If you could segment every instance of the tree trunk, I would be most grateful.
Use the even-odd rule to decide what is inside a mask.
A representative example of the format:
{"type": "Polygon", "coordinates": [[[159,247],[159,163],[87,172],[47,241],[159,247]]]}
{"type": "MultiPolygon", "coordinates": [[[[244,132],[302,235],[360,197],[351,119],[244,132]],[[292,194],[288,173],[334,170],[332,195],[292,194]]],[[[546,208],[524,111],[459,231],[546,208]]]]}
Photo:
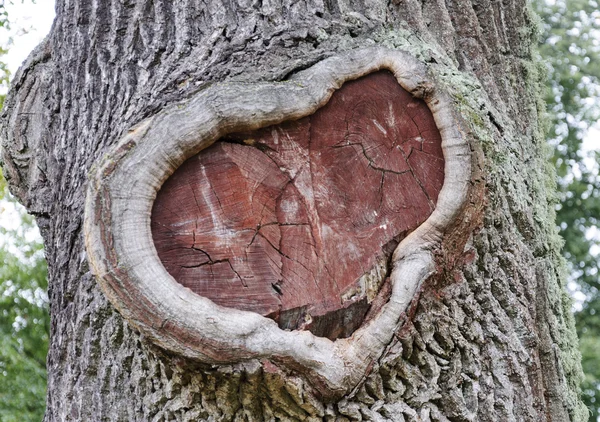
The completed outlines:
{"type": "MultiPolygon", "coordinates": [[[[2,116],[3,163],[11,190],[36,218],[44,238],[50,275],[51,341],[48,362],[49,381],[46,420],[133,421],[191,420],[466,421],[587,421],[587,411],[579,400],[580,363],[569,300],[564,288],[565,275],[554,220],[554,173],[548,164],[539,91],[546,70],[535,56],[535,18],[524,1],[489,2],[476,0],[316,2],[150,2],[138,0],[108,3],[58,0],[56,21],[49,36],[32,54],[16,76],[2,116]],[[230,364],[208,363],[155,345],[147,331],[125,320],[108,300],[91,271],[84,241],[84,210],[90,171],[138,123],[217,86],[216,82],[245,83],[284,81],[331,56],[373,45],[405,51],[423,65],[447,94],[465,127],[475,167],[467,210],[442,240],[434,274],[423,283],[382,354],[370,363],[364,377],[340,397],[323,395],[306,375],[273,359],[253,357],[230,364]]],[[[341,335],[338,321],[321,336],[352,338],[352,330],[341,335]]]]}

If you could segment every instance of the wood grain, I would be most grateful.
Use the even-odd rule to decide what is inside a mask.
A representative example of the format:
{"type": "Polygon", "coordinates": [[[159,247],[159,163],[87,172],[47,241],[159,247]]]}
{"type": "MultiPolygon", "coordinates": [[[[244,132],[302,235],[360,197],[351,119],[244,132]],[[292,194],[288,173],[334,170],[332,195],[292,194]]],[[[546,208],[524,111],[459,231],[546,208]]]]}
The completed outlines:
{"type": "Polygon", "coordinates": [[[433,210],[444,179],[444,166],[440,134],[426,104],[402,89],[390,72],[380,71],[344,84],[326,105],[310,116],[253,132],[232,134],[188,160],[166,181],[157,196],[152,213],[152,233],[158,254],[168,272],[181,284],[223,306],[253,311],[274,319],[283,329],[307,329],[317,335],[333,339],[349,336],[361,323],[385,277],[390,254],[401,239],[428,218],[433,210]]]}

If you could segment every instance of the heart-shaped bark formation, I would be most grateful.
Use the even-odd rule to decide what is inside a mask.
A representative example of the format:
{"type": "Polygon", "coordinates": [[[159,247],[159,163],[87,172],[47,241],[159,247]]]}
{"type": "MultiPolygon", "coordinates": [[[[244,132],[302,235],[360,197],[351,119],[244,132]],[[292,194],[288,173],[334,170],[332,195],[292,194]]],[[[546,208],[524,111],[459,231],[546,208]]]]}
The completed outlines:
{"type": "Polygon", "coordinates": [[[399,241],[428,218],[433,210],[444,179],[444,163],[440,135],[431,112],[423,100],[415,98],[402,88],[390,72],[380,71],[346,83],[334,94],[326,105],[310,116],[252,132],[229,135],[184,163],[166,182],[158,193],[152,212],[152,233],[158,254],[168,272],[181,284],[223,306],[256,312],[274,319],[285,329],[308,329],[316,335],[333,339],[348,336],[361,325],[388,272],[388,260],[399,241]]]}
{"type": "MultiPolygon", "coordinates": [[[[336,400],[356,389],[380,358],[405,320],[403,316],[423,283],[436,271],[435,251],[439,251],[447,233],[462,221],[468,207],[473,171],[469,130],[451,96],[439,87],[425,65],[407,53],[375,46],[341,53],[296,74],[287,82],[215,83],[179,104],[170,106],[134,126],[91,168],[85,210],[84,231],[89,264],[104,293],[127,321],[148,339],[171,353],[213,365],[251,361],[275,363],[305,379],[323,399],[336,400]],[[265,239],[263,261],[250,265],[264,266],[271,255],[283,263],[273,268],[285,276],[284,253],[291,262],[295,243],[277,245],[276,240],[299,237],[284,235],[286,222],[305,219],[310,227],[309,255],[296,255],[305,259],[315,253],[346,247],[361,224],[382,233],[381,222],[368,221],[368,210],[388,210],[399,219],[405,209],[422,209],[410,201],[395,203],[407,188],[401,184],[402,166],[407,163],[419,189],[429,196],[426,208],[431,209],[441,178],[441,160],[416,158],[435,155],[429,143],[432,125],[424,106],[411,112],[413,102],[393,84],[360,87],[367,79],[350,82],[383,69],[390,70],[401,87],[427,104],[439,131],[445,164],[443,182],[433,213],[399,243],[389,263],[389,301],[378,295],[370,312],[351,337],[332,340],[301,330],[282,330],[275,322],[259,313],[216,304],[222,294],[208,298],[185,287],[168,273],[159,257],[152,233],[152,213],[158,193],[168,179],[197,153],[208,165],[211,154],[232,170],[200,178],[215,200],[195,203],[200,191],[193,189],[192,210],[227,205],[232,210],[221,214],[221,223],[234,221],[234,235],[247,227],[255,238],[265,239]],[[309,140],[288,142],[285,127],[301,127],[305,117],[310,124],[309,140]],[[302,160],[308,161],[311,176],[308,188],[298,184],[300,178],[290,170],[301,169],[302,160]],[[414,121],[423,142],[409,132],[402,137],[397,130],[414,121]],[[339,228],[336,242],[324,243],[324,227],[339,228]],[[232,200],[223,194],[241,187],[239,175],[244,175],[246,190],[232,200]],[[276,129],[277,139],[268,128],[236,138],[229,135],[286,123],[276,129]],[[287,155],[292,145],[308,145],[295,161],[287,155]],[[360,178],[361,172],[379,175],[379,184],[369,185],[360,178]],[[340,102],[339,115],[318,117],[340,102]],[[276,218],[264,221],[262,208],[253,209],[252,203],[271,208],[265,215],[276,218]],[[351,86],[356,85],[358,97],[344,97],[351,86]],[[309,207],[312,202],[319,221],[314,225],[309,207]],[[396,161],[398,146],[408,163],[396,161]],[[311,238],[320,229],[321,246],[311,238]],[[407,99],[403,106],[394,105],[403,96],[407,99]],[[315,197],[302,197],[305,188],[315,197]],[[267,234],[269,226],[280,235],[267,234]],[[228,142],[212,148],[216,140],[228,142]],[[262,221],[277,222],[263,228],[262,221]],[[261,192],[271,193],[266,197],[256,196],[261,192]],[[338,190],[324,191],[328,185],[338,190]],[[299,205],[287,207],[285,201],[299,205]]],[[[332,298],[310,292],[305,311],[317,315],[312,301],[327,304],[321,318],[338,321],[330,327],[346,325],[345,318],[355,319],[342,305],[342,294],[349,291],[385,252],[385,245],[410,228],[406,224],[368,250],[369,235],[351,240],[366,252],[362,272],[350,277],[333,272],[328,280],[339,283],[332,298]]],[[[173,214],[186,215],[193,225],[191,242],[177,253],[194,257],[191,266],[218,268],[217,257],[192,250],[198,214],[189,215],[172,197],[168,205],[173,214]]],[[[241,277],[233,277],[231,285],[246,298],[250,298],[241,277]]],[[[284,285],[265,282],[269,295],[285,294],[284,285]]],[[[318,259],[311,273],[337,263],[318,259]]],[[[211,221],[204,236],[220,227],[211,221]]],[[[339,264],[336,271],[345,272],[352,266],[339,264]]],[[[311,289],[292,286],[302,294],[311,289]]],[[[235,247],[245,252],[248,242],[235,247]]],[[[308,286],[311,279],[296,278],[308,286]]],[[[236,267],[233,255],[225,258],[236,267]]],[[[334,328],[323,334],[335,336],[334,328]]],[[[252,274],[260,282],[262,274],[252,274]]],[[[221,234],[230,233],[222,227],[221,234]]]]}

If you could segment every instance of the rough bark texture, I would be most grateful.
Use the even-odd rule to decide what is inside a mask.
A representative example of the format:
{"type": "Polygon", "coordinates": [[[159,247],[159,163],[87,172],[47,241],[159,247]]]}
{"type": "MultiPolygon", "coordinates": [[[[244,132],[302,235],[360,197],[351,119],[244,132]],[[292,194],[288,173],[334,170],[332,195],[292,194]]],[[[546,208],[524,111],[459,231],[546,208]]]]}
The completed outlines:
{"type": "Polygon", "coordinates": [[[58,1],[53,31],[16,76],[2,116],[3,160],[12,190],[37,218],[45,241],[50,273],[52,332],[49,358],[48,421],[71,420],[234,420],[555,421],[583,421],[588,417],[577,396],[580,369],[568,298],[564,292],[562,268],[552,209],[552,170],[548,168],[539,120],[538,81],[541,71],[532,52],[534,33],[532,17],[523,1],[448,0],[364,1],[237,2],[58,1]],[[136,122],[218,81],[278,81],[336,52],[375,44],[408,50],[437,73],[468,120],[483,156],[480,176],[486,190],[473,190],[474,213],[443,241],[445,261],[414,302],[405,325],[360,388],[337,402],[321,402],[301,378],[256,360],[232,366],[203,366],[159,351],[128,326],[103,296],[88,268],[81,230],[88,169],[136,122]],[[463,250],[453,248],[475,225],[478,229],[463,250]]]}

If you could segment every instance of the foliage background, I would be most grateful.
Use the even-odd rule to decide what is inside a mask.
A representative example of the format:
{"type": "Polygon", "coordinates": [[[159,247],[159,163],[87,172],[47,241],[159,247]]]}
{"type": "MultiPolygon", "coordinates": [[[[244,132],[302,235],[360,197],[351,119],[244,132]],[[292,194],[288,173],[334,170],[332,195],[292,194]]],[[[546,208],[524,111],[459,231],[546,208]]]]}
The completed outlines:
{"type": "Polygon", "coordinates": [[[557,222],[561,234],[565,241],[563,253],[568,263],[570,278],[569,285],[575,296],[576,322],[585,377],[582,387],[584,400],[591,412],[590,420],[597,421],[600,417],[600,285],[599,277],[600,256],[600,180],[599,174],[600,152],[600,131],[592,130],[594,124],[598,125],[600,118],[600,13],[597,0],[537,0],[535,5],[543,22],[540,46],[540,54],[548,62],[549,80],[546,98],[549,119],[548,140],[554,148],[553,160],[558,174],[559,203],[557,207],[557,222]]]}
{"type": "Polygon", "coordinates": [[[6,186],[4,180],[0,178],[0,211],[4,219],[8,213],[21,222],[16,228],[0,227],[0,421],[7,422],[38,421],[42,419],[45,406],[46,382],[46,358],[49,336],[49,324],[47,288],[47,273],[42,244],[38,236],[32,236],[35,230],[35,224],[32,218],[15,207],[14,198],[7,198],[6,186]]]}
{"type": "MultiPolygon", "coordinates": [[[[542,19],[540,53],[548,65],[549,82],[546,97],[548,108],[548,139],[554,150],[553,160],[558,173],[559,203],[557,207],[557,223],[565,242],[564,253],[569,269],[569,286],[574,294],[577,326],[585,376],[582,387],[584,400],[590,409],[592,420],[600,421],[600,283],[599,278],[600,254],[600,179],[598,175],[600,159],[600,131],[589,130],[600,120],[600,13],[597,0],[533,0],[533,4],[542,19]]],[[[47,273],[40,236],[36,234],[35,223],[11,197],[0,174],[0,421],[38,421],[42,419],[45,406],[46,382],[45,358],[48,346],[49,324],[47,290],[47,273]]],[[[6,59],[11,39],[0,39],[0,109],[10,77],[6,59]]],[[[0,0],[0,32],[11,25],[6,7],[17,2],[32,5],[33,0],[0,0]]]]}
{"type": "MultiPolygon", "coordinates": [[[[49,337],[49,321],[47,287],[47,270],[43,252],[43,246],[34,221],[8,192],[6,183],[0,172],[0,422],[25,422],[42,420],[44,414],[47,378],[46,373],[46,359],[49,337]]],[[[12,40],[5,35],[11,30],[7,7],[11,4],[0,0],[0,32],[3,36],[0,40],[0,107],[1,109],[10,77],[9,67],[6,58],[12,40]]]]}

